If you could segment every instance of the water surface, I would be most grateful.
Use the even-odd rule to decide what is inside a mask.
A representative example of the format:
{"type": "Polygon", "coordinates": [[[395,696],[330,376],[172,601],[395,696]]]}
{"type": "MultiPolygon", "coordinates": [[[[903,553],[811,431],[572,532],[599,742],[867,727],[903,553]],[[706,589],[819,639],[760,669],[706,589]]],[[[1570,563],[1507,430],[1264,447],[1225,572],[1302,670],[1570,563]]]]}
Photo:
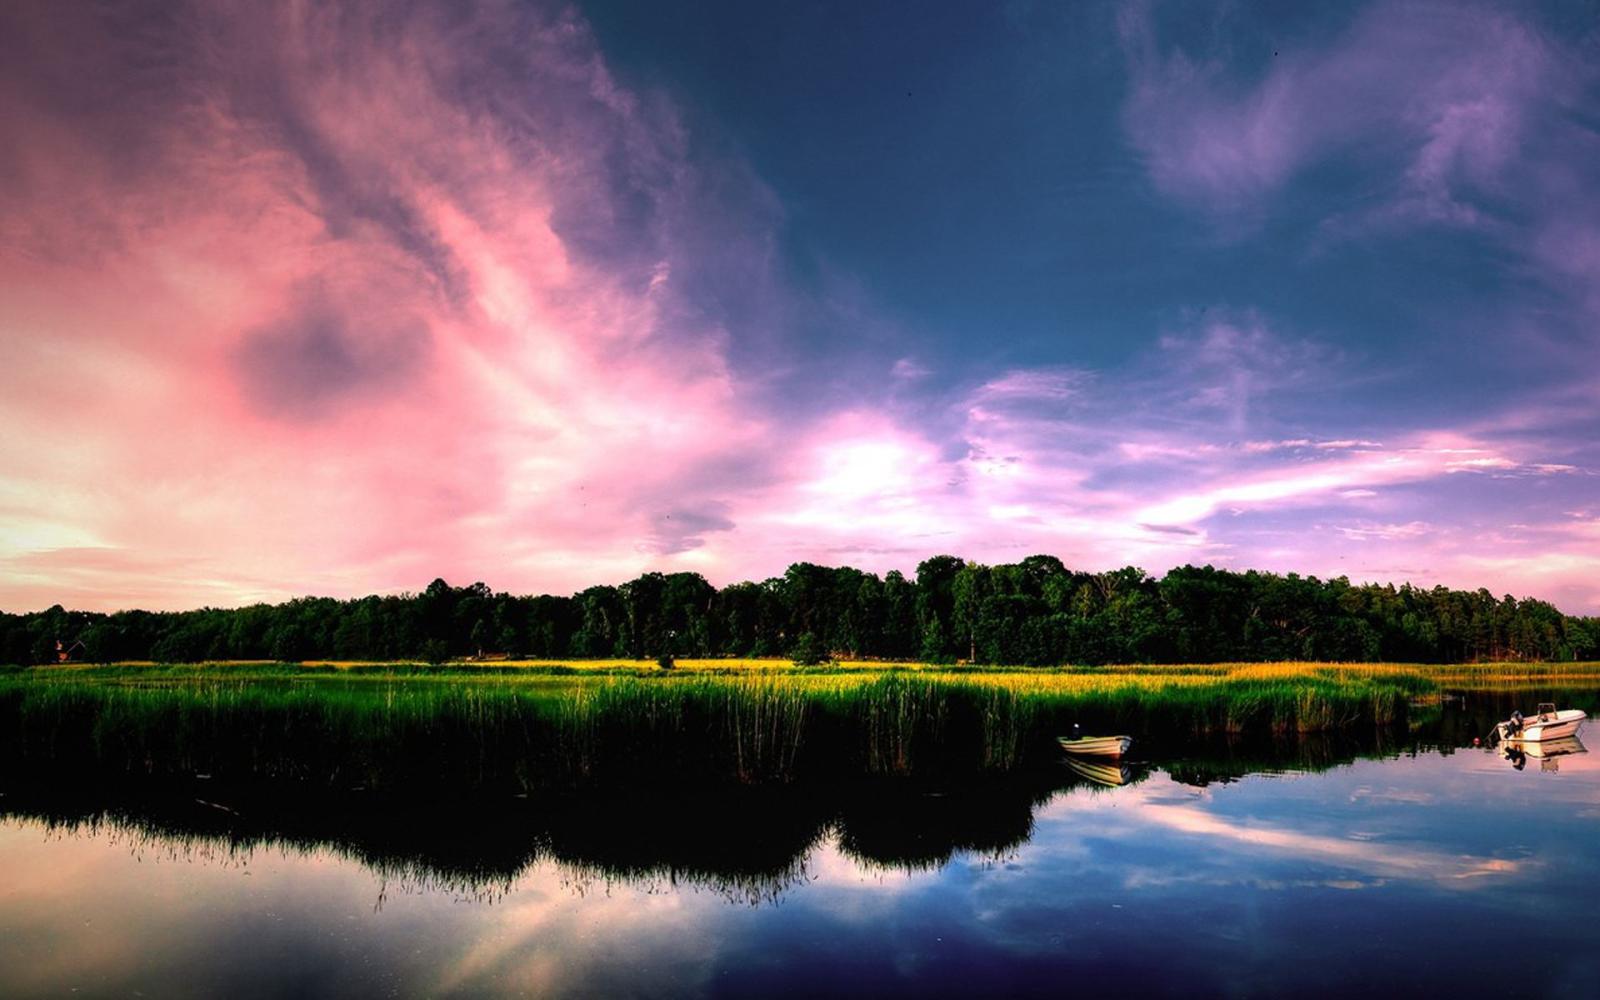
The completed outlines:
{"type": "Polygon", "coordinates": [[[1335,995],[1378,986],[1392,993],[1482,995],[1537,974],[1547,996],[1600,997],[1600,754],[1514,762],[1488,750],[1400,748],[1348,760],[1300,748],[1228,758],[1229,749],[1133,768],[1126,787],[1095,786],[1067,769],[990,787],[773,790],[746,795],[437,807],[414,813],[397,804],[307,802],[198,784],[154,798],[92,790],[71,799],[9,789],[0,803],[0,978],[5,995],[584,995],[1049,994],[1110,991],[1191,996],[1335,995]]]}

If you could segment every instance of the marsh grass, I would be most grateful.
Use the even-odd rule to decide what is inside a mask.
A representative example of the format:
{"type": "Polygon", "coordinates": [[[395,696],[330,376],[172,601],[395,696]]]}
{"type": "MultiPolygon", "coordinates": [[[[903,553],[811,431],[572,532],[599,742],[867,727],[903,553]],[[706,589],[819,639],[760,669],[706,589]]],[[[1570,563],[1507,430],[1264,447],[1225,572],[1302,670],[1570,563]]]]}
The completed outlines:
{"type": "Polygon", "coordinates": [[[665,774],[706,782],[758,784],[847,776],[973,775],[1009,772],[1054,756],[1053,737],[1077,723],[1090,732],[1120,731],[1184,739],[1218,733],[1293,733],[1403,725],[1411,708],[1440,690],[1426,669],[1399,665],[1257,664],[1013,670],[876,664],[807,670],[758,661],[715,670],[682,660],[675,671],[647,668],[564,669],[566,665],[252,664],[61,666],[0,673],[0,769],[69,765],[86,772],[151,776],[197,774],[381,789],[436,785],[530,790],[650,782],[665,774]]]}

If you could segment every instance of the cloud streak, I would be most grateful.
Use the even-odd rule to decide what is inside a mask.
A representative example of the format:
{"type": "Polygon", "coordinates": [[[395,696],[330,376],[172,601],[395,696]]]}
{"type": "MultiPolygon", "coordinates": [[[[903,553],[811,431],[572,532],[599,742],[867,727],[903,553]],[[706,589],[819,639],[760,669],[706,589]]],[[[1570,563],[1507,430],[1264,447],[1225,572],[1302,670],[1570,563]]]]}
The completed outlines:
{"type": "Polygon", "coordinates": [[[1239,213],[1282,191],[1295,175],[1330,157],[1388,157],[1397,167],[1384,212],[1468,226],[1484,220],[1459,192],[1492,193],[1515,155],[1531,117],[1573,91],[1572,69],[1539,33],[1506,12],[1487,7],[1420,3],[1377,3],[1365,9],[1334,44],[1321,49],[1290,45],[1258,54],[1256,72],[1242,77],[1230,60],[1161,44],[1149,6],[1128,5],[1118,21],[1131,72],[1131,92],[1124,112],[1129,136],[1144,158],[1153,182],[1164,192],[1215,213],[1239,213]]]}
{"type": "MultiPolygon", "coordinates": [[[[1120,359],[940,356],[903,319],[878,316],[849,275],[807,292],[785,267],[786,207],[729,138],[673,96],[623,82],[575,10],[490,1],[463,5],[157,5],[75,9],[23,3],[0,14],[0,289],[0,607],[186,606],[415,588],[437,575],[526,591],[568,591],[652,569],[699,570],[718,582],[773,574],[799,558],[906,570],[939,550],[995,561],[1047,550],[1083,568],[1196,562],[1537,591],[1573,610],[1597,610],[1587,521],[1600,455],[1570,432],[1574,414],[1595,412],[1583,388],[1459,417],[1387,413],[1370,357],[1248,306],[1193,302],[1120,359]],[[797,332],[807,323],[861,333],[844,359],[797,332]]],[[[1309,170],[1374,154],[1388,182],[1368,213],[1328,213],[1351,233],[1380,219],[1474,227],[1505,239],[1567,307],[1592,310],[1600,200],[1576,198],[1564,219],[1506,193],[1505,177],[1532,158],[1560,185],[1544,119],[1583,79],[1563,49],[1509,15],[1470,8],[1443,34],[1430,8],[1378,4],[1331,41],[1245,74],[1227,58],[1164,44],[1154,20],[1133,7],[1120,21],[1130,83],[1121,121],[1157,192],[1243,235],[1309,170]]],[[[1545,345],[1572,372],[1593,346],[1577,334],[1545,345]]],[[[1581,171],[1563,183],[1589,194],[1581,171]]]]}

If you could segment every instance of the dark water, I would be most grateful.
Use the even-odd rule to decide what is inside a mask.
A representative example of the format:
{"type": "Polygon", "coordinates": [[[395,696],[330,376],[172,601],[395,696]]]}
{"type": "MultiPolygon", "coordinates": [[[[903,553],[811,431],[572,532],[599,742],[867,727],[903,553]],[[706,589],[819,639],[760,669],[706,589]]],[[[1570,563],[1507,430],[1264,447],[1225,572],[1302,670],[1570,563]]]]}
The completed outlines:
{"type": "Polygon", "coordinates": [[[1067,769],[964,788],[883,786],[535,802],[374,803],[352,794],[314,801],[261,788],[61,789],[8,787],[0,803],[0,994],[210,996],[1094,994],[1201,996],[1345,995],[1377,988],[1393,995],[1505,995],[1532,976],[1543,996],[1600,997],[1600,753],[1515,762],[1487,750],[1437,748],[1437,734],[1412,744],[1215,745],[1129,769],[1127,786],[1102,787],[1067,769]]]}

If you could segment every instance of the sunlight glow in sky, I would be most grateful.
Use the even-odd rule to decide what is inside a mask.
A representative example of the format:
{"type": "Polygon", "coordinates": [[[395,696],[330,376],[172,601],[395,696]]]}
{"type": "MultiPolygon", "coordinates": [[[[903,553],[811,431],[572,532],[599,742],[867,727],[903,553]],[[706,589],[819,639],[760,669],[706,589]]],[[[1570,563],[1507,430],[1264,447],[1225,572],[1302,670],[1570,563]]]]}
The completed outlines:
{"type": "Polygon", "coordinates": [[[519,592],[567,592],[652,569],[701,571],[716,584],[776,574],[794,560],[905,570],[941,551],[995,563],[1046,551],[1083,570],[1202,563],[1539,595],[1575,614],[1600,610],[1600,28],[1575,5],[1393,3],[1322,7],[1156,3],[871,5],[433,3],[60,4],[22,0],[0,11],[0,608],[165,608],[419,589],[435,576],[519,592]]]}

